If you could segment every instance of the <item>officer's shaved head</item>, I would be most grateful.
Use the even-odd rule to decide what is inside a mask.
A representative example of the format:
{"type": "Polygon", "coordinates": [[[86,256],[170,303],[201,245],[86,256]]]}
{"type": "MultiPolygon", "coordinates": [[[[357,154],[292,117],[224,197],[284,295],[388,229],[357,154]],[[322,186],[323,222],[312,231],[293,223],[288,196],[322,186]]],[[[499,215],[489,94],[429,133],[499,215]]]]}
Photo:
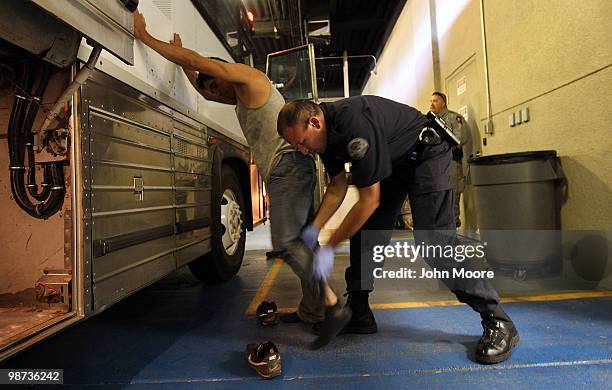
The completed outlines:
{"type": "Polygon", "coordinates": [[[299,152],[305,155],[311,153],[321,153],[325,151],[327,138],[326,136],[325,119],[320,106],[310,101],[300,100],[296,101],[288,102],[280,111],[277,122],[277,130],[280,135],[299,152]]]}
{"type": "Polygon", "coordinates": [[[318,115],[322,112],[320,107],[315,102],[304,100],[297,100],[286,103],[279,113],[277,124],[277,132],[282,136],[285,129],[289,127],[293,127],[299,124],[300,125],[306,126],[310,117],[318,115]]]}

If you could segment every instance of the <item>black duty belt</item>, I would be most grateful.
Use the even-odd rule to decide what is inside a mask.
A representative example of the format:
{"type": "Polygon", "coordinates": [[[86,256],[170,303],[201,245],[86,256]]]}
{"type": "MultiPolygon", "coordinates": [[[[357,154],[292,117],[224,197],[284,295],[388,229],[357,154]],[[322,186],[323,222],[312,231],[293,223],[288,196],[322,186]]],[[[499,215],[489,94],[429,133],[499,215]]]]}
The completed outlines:
{"type": "MultiPolygon", "coordinates": [[[[428,112],[426,116],[430,120],[421,131],[418,138],[418,142],[410,157],[412,160],[416,160],[425,147],[438,145],[444,142],[448,142],[453,149],[460,144],[459,139],[453,134],[451,129],[439,118],[431,112],[428,112]]],[[[453,151],[453,159],[456,157],[453,151]]],[[[461,148],[458,149],[463,153],[462,152],[461,148]]]]}

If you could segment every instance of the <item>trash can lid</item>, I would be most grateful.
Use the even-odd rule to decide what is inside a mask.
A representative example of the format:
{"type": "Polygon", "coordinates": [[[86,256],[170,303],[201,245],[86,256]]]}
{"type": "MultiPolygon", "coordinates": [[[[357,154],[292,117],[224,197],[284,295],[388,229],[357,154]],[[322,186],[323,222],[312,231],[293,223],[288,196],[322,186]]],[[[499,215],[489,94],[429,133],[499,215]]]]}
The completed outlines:
{"type": "Polygon", "coordinates": [[[513,163],[517,163],[535,160],[556,158],[556,150],[545,150],[543,151],[534,151],[502,154],[482,156],[475,157],[468,159],[469,164],[482,165],[492,165],[513,163]]]}

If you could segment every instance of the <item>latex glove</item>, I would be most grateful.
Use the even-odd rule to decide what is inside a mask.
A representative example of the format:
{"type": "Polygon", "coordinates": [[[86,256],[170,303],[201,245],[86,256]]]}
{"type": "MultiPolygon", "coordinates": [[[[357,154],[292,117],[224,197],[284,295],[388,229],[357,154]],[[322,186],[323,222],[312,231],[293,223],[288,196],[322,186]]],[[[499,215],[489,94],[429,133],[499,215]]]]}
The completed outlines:
{"type": "Polygon", "coordinates": [[[313,270],[315,278],[319,280],[324,281],[328,279],[331,273],[333,267],[334,261],[334,249],[327,245],[321,245],[315,252],[313,262],[313,270]]]}
{"type": "Polygon", "coordinates": [[[310,224],[301,232],[300,237],[307,247],[313,251],[318,243],[318,237],[320,229],[315,226],[310,224]]]}

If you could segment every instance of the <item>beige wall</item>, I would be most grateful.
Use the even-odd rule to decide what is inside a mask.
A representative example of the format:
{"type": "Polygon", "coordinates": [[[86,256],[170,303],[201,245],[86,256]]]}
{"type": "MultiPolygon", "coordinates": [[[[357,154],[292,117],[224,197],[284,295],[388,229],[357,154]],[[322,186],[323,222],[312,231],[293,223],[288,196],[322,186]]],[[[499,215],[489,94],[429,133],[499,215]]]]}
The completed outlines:
{"type": "MultiPolygon", "coordinates": [[[[562,210],[562,228],[567,229],[610,229],[612,225],[612,87],[612,22],[612,2],[608,0],[523,0],[519,1],[484,0],[491,109],[494,134],[486,137],[487,145],[481,148],[484,155],[531,150],[556,149],[560,155],[569,183],[569,198],[562,210]],[[530,111],[530,121],[515,127],[508,126],[508,114],[526,106],[530,111]]],[[[473,57],[480,80],[467,86],[481,90],[482,101],[473,104],[480,108],[475,119],[476,134],[485,137],[482,131],[486,117],[485,69],[483,57],[480,8],[480,0],[412,0],[407,3],[379,60],[379,75],[368,82],[364,92],[387,96],[425,110],[437,75],[442,89],[446,88],[445,81],[473,57]],[[435,75],[434,58],[431,48],[432,38],[438,42],[439,74],[435,75]],[[409,90],[403,95],[396,91],[409,90]]]]}
{"type": "Polygon", "coordinates": [[[433,89],[432,41],[430,24],[420,22],[429,19],[429,5],[426,0],[419,1],[409,1],[402,12],[395,27],[388,40],[384,50],[378,61],[378,74],[371,77],[364,89],[363,94],[378,95],[414,106],[424,110],[429,106],[429,91],[433,89]]]}

